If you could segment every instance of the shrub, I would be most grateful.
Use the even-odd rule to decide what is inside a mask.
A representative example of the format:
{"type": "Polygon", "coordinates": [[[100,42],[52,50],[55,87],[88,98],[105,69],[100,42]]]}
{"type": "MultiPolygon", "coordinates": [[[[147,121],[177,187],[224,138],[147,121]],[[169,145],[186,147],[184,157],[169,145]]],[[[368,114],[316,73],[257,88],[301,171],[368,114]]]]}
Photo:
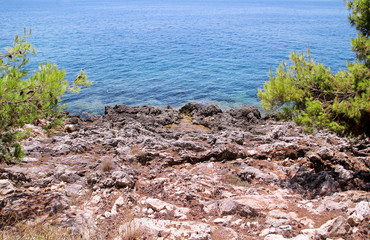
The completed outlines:
{"type": "Polygon", "coordinates": [[[360,31],[357,38],[352,40],[353,50],[357,52],[358,61],[351,63],[347,63],[348,69],[334,74],[321,63],[317,63],[311,58],[309,48],[306,56],[293,51],[290,55],[291,66],[284,61],[278,67],[275,76],[270,69],[270,80],[264,84],[263,90],[259,89],[258,96],[261,99],[263,108],[268,112],[278,112],[281,118],[291,119],[300,124],[306,126],[306,129],[310,131],[315,127],[324,127],[336,132],[345,133],[364,134],[369,135],[370,103],[370,79],[369,56],[370,43],[369,38],[370,29],[369,28],[370,14],[369,7],[370,1],[354,0],[356,1],[348,1],[348,7],[353,11],[349,18],[352,25],[356,25],[356,29],[360,31]]]}
{"type": "Polygon", "coordinates": [[[29,61],[28,55],[36,55],[34,47],[26,41],[31,33],[27,34],[26,29],[22,37],[16,35],[12,46],[6,48],[5,54],[0,53],[0,161],[11,162],[14,158],[18,158],[22,156],[22,151],[18,141],[23,137],[19,130],[25,123],[38,124],[46,121],[45,128],[49,128],[61,123],[63,120],[61,112],[64,106],[59,104],[62,97],[66,91],[75,92],[79,92],[81,86],[88,86],[92,83],[87,81],[87,77],[82,71],[73,82],[68,82],[65,78],[65,71],[58,69],[56,65],[48,62],[40,64],[37,70],[30,74],[26,66],[29,61]]]}

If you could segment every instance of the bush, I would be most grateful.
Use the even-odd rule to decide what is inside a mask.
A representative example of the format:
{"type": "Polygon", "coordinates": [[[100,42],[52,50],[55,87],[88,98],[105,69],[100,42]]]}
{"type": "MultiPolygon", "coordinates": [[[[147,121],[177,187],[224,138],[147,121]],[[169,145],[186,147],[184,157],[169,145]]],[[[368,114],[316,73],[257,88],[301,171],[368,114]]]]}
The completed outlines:
{"type": "Polygon", "coordinates": [[[48,128],[61,123],[63,119],[61,112],[65,105],[59,105],[61,98],[66,91],[79,92],[81,86],[88,86],[92,84],[87,80],[87,76],[81,71],[77,78],[72,82],[65,81],[65,70],[59,70],[55,64],[47,63],[41,63],[38,68],[30,75],[26,65],[29,61],[28,55],[36,55],[35,51],[33,47],[27,40],[31,33],[27,34],[25,29],[22,37],[16,35],[13,46],[6,48],[5,54],[0,53],[0,161],[10,162],[15,158],[22,157],[22,151],[18,141],[23,137],[19,130],[25,123],[37,124],[46,123],[43,127],[48,128]]]}
{"type": "Polygon", "coordinates": [[[349,18],[351,22],[360,32],[357,39],[352,40],[353,50],[357,52],[358,61],[351,63],[347,63],[348,70],[334,74],[321,63],[317,63],[311,58],[309,48],[306,56],[293,51],[290,55],[290,66],[284,60],[278,68],[275,75],[270,71],[270,80],[264,84],[263,90],[259,89],[258,96],[261,99],[263,108],[268,112],[278,112],[281,118],[291,119],[300,124],[306,126],[307,131],[311,131],[314,127],[327,128],[336,132],[345,133],[364,134],[369,135],[370,103],[370,80],[369,57],[370,42],[369,41],[369,21],[370,13],[368,9],[363,8],[363,5],[369,5],[369,1],[348,1],[348,7],[353,10],[349,18]],[[360,47],[355,44],[359,42],[366,44],[360,47]]]}

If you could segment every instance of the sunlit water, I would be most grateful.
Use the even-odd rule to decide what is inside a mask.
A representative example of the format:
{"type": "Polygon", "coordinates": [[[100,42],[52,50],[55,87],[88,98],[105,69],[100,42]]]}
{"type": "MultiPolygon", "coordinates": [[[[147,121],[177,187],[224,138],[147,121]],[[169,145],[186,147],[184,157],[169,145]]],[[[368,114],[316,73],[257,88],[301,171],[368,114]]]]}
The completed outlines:
{"type": "Polygon", "coordinates": [[[355,29],[351,28],[347,19],[348,13],[343,0],[318,0],[314,1],[294,0],[208,0],[204,1],[152,0],[107,0],[0,0],[0,44],[1,50],[12,43],[15,33],[22,33],[24,27],[32,28],[33,32],[30,41],[36,46],[38,55],[32,58],[31,65],[36,67],[39,62],[51,61],[67,71],[67,77],[72,80],[81,68],[94,83],[93,87],[84,90],[78,95],[68,95],[62,100],[68,104],[67,110],[73,113],[88,112],[94,114],[103,112],[106,105],[124,104],[179,107],[190,101],[196,101],[208,104],[217,104],[226,109],[248,105],[261,106],[257,98],[257,90],[267,80],[270,67],[274,71],[281,61],[288,58],[291,50],[306,51],[309,45],[313,58],[337,71],[346,67],[346,61],[355,59],[351,51],[350,38],[355,36],[355,29]]]}

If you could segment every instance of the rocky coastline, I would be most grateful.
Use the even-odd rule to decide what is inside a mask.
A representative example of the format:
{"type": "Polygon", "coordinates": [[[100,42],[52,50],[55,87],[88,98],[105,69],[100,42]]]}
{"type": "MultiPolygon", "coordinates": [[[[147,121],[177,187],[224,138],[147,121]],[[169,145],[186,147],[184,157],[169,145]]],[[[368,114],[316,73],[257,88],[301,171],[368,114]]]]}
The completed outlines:
{"type": "Polygon", "coordinates": [[[104,115],[83,119],[79,116],[68,116],[64,129],[50,136],[38,126],[27,125],[26,128],[32,129],[31,137],[21,142],[26,154],[19,164],[0,166],[0,228],[4,233],[20,222],[28,224],[47,223],[66,228],[85,239],[188,239],[197,240],[216,239],[369,239],[370,223],[370,142],[368,138],[356,139],[343,138],[324,130],[308,134],[292,122],[276,121],[273,116],[262,118],[257,108],[246,106],[240,109],[222,110],[216,105],[204,106],[197,103],[188,103],[180,109],[151,107],[132,107],[121,105],[106,107],[104,115]]]}

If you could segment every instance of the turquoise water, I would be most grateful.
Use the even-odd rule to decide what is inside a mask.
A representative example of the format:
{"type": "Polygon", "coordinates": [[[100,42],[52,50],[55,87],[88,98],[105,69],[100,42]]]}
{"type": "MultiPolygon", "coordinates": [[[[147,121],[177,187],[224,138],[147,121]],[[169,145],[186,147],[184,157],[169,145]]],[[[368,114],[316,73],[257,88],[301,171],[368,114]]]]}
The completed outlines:
{"type": "Polygon", "coordinates": [[[105,0],[0,0],[0,46],[2,50],[13,41],[14,34],[23,32],[23,27],[32,28],[33,32],[30,41],[37,47],[38,55],[32,59],[31,64],[35,67],[38,62],[51,61],[67,71],[67,77],[72,80],[82,67],[95,84],[77,95],[68,95],[62,100],[68,104],[67,110],[73,113],[88,112],[94,114],[104,112],[104,106],[117,104],[167,106],[179,107],[190,101],[196,101],[208,104],[217,104],[226,109],[248,105],[261,106],[256,96],[258,88],[268,79],[269,67],[275,70],[282,60],[288,58],[291,50],[304,51],[310,46],[313,58],[329,66],[335,71],[346,67],[346,60],[354,60],[354,55],[351,51],[350,38],[355,36],[355,29],[351,28],[347,19],[348,13],[342,0],[318,0],[314,1],[294,0],[210,0],[203,1],[139,0],[105,0]]]}

